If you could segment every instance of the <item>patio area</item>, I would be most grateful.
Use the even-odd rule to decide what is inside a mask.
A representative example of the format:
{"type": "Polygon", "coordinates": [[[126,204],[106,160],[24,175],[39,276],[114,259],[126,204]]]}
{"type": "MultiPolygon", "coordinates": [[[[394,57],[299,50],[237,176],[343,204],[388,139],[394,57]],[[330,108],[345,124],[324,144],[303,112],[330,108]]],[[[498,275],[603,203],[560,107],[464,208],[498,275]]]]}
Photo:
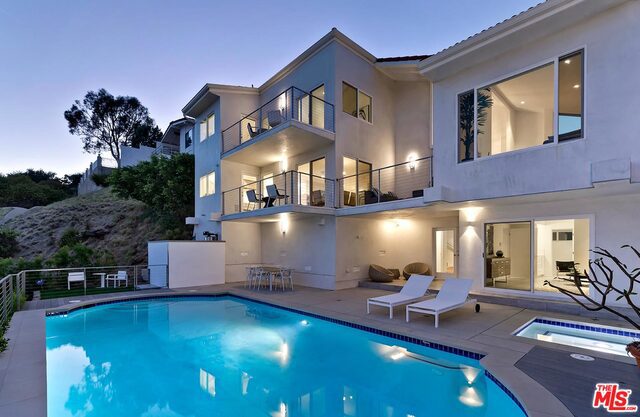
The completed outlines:
{"type": "MultiPolygon", "coordinates": [[[[383,290],[363,288],[329,291],[297,286],[293,292],[274,292],[250,290],[238,284],[219,286],[190,288],[178,291],[168,290],[150,290],[127,294],[95,295],[70,298],[34,301],[27,303],[26,310],[15,313],[8,336],[11,340],[9,350],[0,357],[0,415],[39,417],[46,415],[45,340],[45,308],[65,310],[100,299],[135,298],[158,294],[214,294],[227,293],[365,326],[485,354],[481,364],[514,393],[526,408],[530,417],[604,416],[606,411],[591,409],[591,399],[595,382],[610,380],[621,381],[624,388],[640,389],[640,373],[626,358],[612,358],[591,351],[559,346],[551,348],[543,343],[510,335],[514,330],[535,316],[543,315],[572,320],[589,321],[584,317],[565,314],[557,314],[518,307],[481,302],[481,313],[475,313],[472,305],[442,315],[439,329],[433,327],[433,317],[415,315],[410,323],[405,323],[403,309],[398,308],[394,319],[389,319],[387,309],[373,307],[371,314],[366,315],[366,299],[389,293],[383,290]],[[575,352],[595,356],[595,361],[587,363],[569,358],[569,354],[575,352]],[[565,386],[570,381],[571,389],[558,389],[565,386]]],[[[598,320],[598,324],[610,324],[620,326],[620,322],[598,320]]]]}

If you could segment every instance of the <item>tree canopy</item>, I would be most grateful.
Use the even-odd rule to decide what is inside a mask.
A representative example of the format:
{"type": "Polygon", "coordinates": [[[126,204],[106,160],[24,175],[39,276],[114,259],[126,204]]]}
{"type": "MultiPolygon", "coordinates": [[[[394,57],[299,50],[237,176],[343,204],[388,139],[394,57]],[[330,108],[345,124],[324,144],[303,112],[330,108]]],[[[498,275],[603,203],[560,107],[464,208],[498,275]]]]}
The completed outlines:
{"type": "Polygon", "coordinates": [[[167,231],[167,238],[190,238],[192,232],[191,227],[185,225],[185,218],[194,214],[194,156],[189,154],[175,154],[170,158],[153,156],[151,160],[142,162],[135,166],[123,168],[113,171],[108,180],[114,194],[122,198],[132,198],[143,202],[148,205],[154,215],[157,216],[167,231]]]}
{"type": "Polygon", "coordinates": [[[38,170],[29,169],[23,172],[17,172],[5,175],[0,174],[0,207],[9,206],[28,208],[35,206],[47,205],[76,195],[77,187],[81,174],[65,175],[63,178],[57,177],[55,173],[38,170]]]}
{"type": "Polygon", "coordinates": [[[70,133],[81,137],[84,150],[89,153],[99,153],[108,151],[119,164],[121,153],[121,145],[137,147],[141,145],[153,147],[162,137],[162,133],[149,114],[148,110],[136,97],[126,96],[114,96],[104,89],[96,91],[88,91],[82,101],[76,100],[69,110],[64,112],[64,116],[67,121],[70,133]]]}

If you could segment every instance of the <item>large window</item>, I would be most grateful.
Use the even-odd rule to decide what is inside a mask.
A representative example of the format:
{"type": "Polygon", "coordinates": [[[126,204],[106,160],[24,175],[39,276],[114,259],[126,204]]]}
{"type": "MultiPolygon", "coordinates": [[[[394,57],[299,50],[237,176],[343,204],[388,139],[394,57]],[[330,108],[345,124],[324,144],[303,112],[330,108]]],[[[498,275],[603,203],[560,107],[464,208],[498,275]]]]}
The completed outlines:
{"type": "Polygon", "coordinates": [[[364,120],[371,123],[372,121],[372,98],[368,95],[354,87],[344,82],[343,81],[342,91],[343,111],[354,117],[364,120]]]}
{"type": "Polygon", "coordinates": [[[583,51],[578,51],[528,71],[495,83],[462,93],[458,97],[458,160],[462,162],[484,157],[570,139],[583,138],[583,51]],[[555,112],[556,104],[558,109],[557,116],[555,112]]]}
{"type": "Polygon", "coordinates": [[[215,193],[215,171],[201,177],[200,176],[199,187],[199,193],[200,197],[204,197],[215,193]]]}
{"type": "Polygon", "coordinates": [[[201,121],[200,126],[200,140],[201,142],[211,136],[215,133],[215,114],[210,114],[205,120],[201,121]]]}
{"type": "Polygon", "coordinates": [[[304,205],[321,206],[325,206],[326,190],[325,177],[326,173],[325,166],[325,158],[323,157],[306,163],[298,165],[299,184],[300,204],[304,205]]]}

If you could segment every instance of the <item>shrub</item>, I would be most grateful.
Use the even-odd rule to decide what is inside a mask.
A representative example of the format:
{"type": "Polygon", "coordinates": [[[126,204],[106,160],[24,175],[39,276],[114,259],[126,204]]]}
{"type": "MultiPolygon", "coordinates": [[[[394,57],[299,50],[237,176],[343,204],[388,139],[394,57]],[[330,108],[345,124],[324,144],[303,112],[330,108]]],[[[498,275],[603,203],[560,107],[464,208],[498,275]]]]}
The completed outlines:
{"type": "Polygon", "coordinates": [[[105,174],[99,174],[96,173],[92,174],[91,179],[96,185],[101,187],[105,187],[109,186],[109,175],[105,174]]]}
{"type": "Polygon", "coordinates": [[[8,320],[0,324],[0,352],[4,352],[7,348],[9,339],[5,338],[6,331],[7,331],[9,326],[9,322],[8,320]]]}
{"type": "Polygon", "coordinates": [[[187,154],[176,154],[169,158],[154,156],[150,161],[146,161],[132,167],[128,167],[116,170],[110,175],[109,182],[112,188],[112,192],[121,198],[132,198],[145,203],[164,228],[166,237],[175,239],[190,238],[192,233],[191,226],[185,225],[185,218],[194,214],[194,156],[187,154]]]}
{"type": "Polygon", "coordinates": [[[81,242],[80,233],[76,229],[72,228],[67,228],[63,233],[60,239],[59,244],[60,247],[67,246],[73,246],[81,242]]]}
{"type": "Polygon", "coordinates": [[[18,234],[14,231],[9,229],[0,229],[0,258],[6,258],[11,257],[15,255],[19,249],[19,245],[17,239],[18,234]]]}

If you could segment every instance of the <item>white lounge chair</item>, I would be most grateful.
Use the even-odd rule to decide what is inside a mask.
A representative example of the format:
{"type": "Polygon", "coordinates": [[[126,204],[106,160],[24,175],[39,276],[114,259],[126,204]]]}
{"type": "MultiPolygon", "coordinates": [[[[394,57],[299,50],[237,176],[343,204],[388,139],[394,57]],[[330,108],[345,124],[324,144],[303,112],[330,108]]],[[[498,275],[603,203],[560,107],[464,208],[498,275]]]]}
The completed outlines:
{"type": "Polygon", "coordinates": [[[410,277],[399,293],[370,298],[367,301],[367,314],[370,314],[370,305],[375,305],[389,308],[389,318],[393,319],[393,308],[396,306],[408,304],[417,300],[425,296],[434,278],[433,276],[429,276],[413,274],[410,277]]]}
{"type": "MultiPolygon", "coordinates": [[[[435,298],[427,300],[406,306],[406,321],[409,322],[410,312],[435,315],[435,327],[438,328],[439,318],[439,314],[456,309],[470,303],[477,303],[477,300],[468,298],[469,292],[473,283],[472,279],[454,278],[446,279],[442,287],[435,298]]],[[[476,304],[476,312],[479,312],[479,304],[476,304]]]]}
{"type": "Polygon", "coordinates": [[[72,272],[68,273],[68,290],[70,290],[70,286],[71,282],[84,282],[85,280],[85,276],[84,272],[72,272]]]}
{"type": "Polygon", "coordinates": [[[109,281],[113,281],[114,287],[115,289],[116,285],[120,287],[120,282],[124,281],[125,283],[125,287],[129,286],[128,285],[128,275],[126,271],[118,271],[118,273],[116,274],[111,274],[107,275],[106,280],[106,284],[107,288],[109,285],[109,281]]]}

